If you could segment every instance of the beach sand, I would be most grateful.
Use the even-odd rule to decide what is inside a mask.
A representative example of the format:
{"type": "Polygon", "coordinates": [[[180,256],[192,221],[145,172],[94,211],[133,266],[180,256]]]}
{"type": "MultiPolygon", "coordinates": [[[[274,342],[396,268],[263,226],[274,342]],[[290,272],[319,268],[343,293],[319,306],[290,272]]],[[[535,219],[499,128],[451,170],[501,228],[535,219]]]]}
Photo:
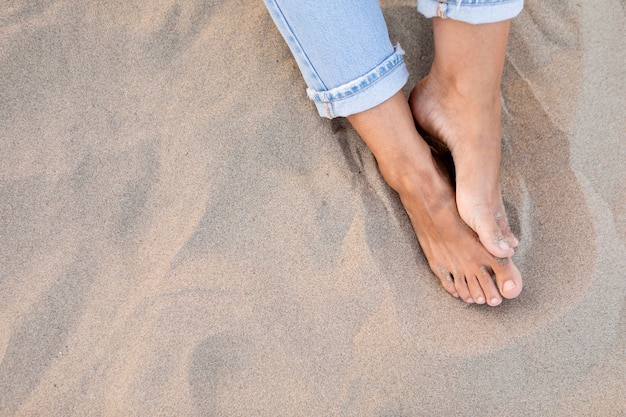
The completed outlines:
{"type": "MultiPolygon", "coordinates": [[[[552,2],[529,0],[512,27],[503,83],[504,124],[502,177],[507,213],[521,243],[514,258],[526,283],[521,296],[494,308],[466,304],[447,295],[431,273],[396,194],[384,182],[369,151],[346,121],[319,119],[291,55],[261,2],[196,0],[104,1],[51,0],[42,2],[5,2],[0,12],[0,416],[626,416],[626,273],[626,18],[623,0],[552,2]]],[[[433,53],[430,22],[417,14],[413,0],[382,2],[392,41],[402,44],[411,75],[406,91],[427,72],[433,53]]]]}

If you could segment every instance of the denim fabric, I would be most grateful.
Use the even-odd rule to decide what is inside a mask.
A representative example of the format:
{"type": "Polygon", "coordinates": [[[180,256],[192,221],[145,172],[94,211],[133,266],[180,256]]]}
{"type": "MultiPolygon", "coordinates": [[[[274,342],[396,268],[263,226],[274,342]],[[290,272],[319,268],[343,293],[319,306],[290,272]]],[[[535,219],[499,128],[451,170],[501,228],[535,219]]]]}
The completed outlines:
{"type": "Polygon", "coordinates": [[[307,94],[314,101],[321,116],[331,118],[351,115],[374,107],[392,96],[404,86],[408,79],[408,73],[403,58],[403,50],[398,46],[394,48],[388,36],[387,27],[377,0],[320,0],[312,1],[290,0],[264,0],[272,18],[291,50],[308,87],[307,94]]]}
{"type": "Polygon", "coordinates": [[[493,23],[513,18],[519,14],[523,7],[524,0],[417,0],[417,7],[419,12],[428,18],[436,17],[447,18],[473,24],[493,23]]]}
{"type": "MultiPolygon", "coordinates": [[[[404,86],[408,79],[408,72],[403,59],[404,52],[400,45],[392,46],[378,0],[319,0],[313,1],[291,0],[264,0],[268,11],[289,47],[307,84],[307,95],[315,104],[320,115],[327,118],[344,117],[370,109],[390,98],[404,86]]],[[[455,19],[473,23],[482,23],[505,20],[514,17],[522,8],[524,0],[418,0],[418,10],[428,17],[436,16],[455,19]]]]}
{"type": "Polygon", "coordinates": [[[370,71],[355,80],[343,84],[330,90],[322,91],[317,91],[311,88],[307,88],[307,96],[315,102],[320,115],[331,118],[351,115],[371,108],[381,103],[389,98],[402,88],[406,84],[409,75],[403,60],[404,50],[397,44],[392,54],[370,71]]]}

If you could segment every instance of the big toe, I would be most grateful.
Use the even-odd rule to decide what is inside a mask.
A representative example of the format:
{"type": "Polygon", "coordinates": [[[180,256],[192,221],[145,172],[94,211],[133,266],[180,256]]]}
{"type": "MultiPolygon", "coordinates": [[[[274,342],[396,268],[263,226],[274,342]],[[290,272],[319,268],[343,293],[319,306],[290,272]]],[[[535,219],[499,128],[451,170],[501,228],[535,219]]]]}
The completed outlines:
{"type": "Polygon", "coordinates": [[[509,258],[513,256],[517,241],[511,233],[503,233],[502,228],[491,219],[488,217],[483,216],[478,218],[469,224],[472,229],[477,233],[480,241],[488,252],[489,252],[494,256],[500,258],[509,258]]]}
{"type": "Polygon", "coordinates": [[[522,292],[522,279],[521,274],[510,258],[503,259],[497,259],[496,265],[493,269],[496,276],[496,281],[500,292],[503,297],[509,299],[517,297],[522,292]]]}

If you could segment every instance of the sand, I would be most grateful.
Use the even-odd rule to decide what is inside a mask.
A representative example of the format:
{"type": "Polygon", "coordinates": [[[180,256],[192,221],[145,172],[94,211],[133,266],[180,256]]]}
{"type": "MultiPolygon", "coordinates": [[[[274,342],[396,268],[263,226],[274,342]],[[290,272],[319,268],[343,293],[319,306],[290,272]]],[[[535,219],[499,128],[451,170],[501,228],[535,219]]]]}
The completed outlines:
{"type": "MultiPolygon", "coordinates": [[[[319,119],[293,60],[261,2],[200,0],[104,1],[53,0],[42,2],[4,2],[0,9],[0,416],[626,416],[626,322],[624,314],[626,283],[626,18],[623,0],[552,2],[530,0],[512,28],[503,84],[504,125],[502,177],[506,207],[521,244],[514,258],[526,281],[522,295],[495,308],[466,305],[445,293],[430,272],[397,196],[382,180],[372,156],[346,121],[319,119]]],[[[433,52],[430,22],[417,14],[413,0],[382,2],[392,40],[403,45],[412,77],[406,91],[427,71],[433,52]]]]}

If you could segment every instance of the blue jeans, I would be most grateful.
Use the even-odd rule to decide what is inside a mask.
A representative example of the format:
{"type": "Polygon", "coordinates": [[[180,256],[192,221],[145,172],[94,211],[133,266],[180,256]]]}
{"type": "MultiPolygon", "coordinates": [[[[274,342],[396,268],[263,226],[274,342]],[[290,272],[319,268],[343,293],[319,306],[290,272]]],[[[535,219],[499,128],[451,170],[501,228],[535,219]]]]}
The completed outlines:
{"type": "MultiPolygon", "coordinates": [[[[399,45],[392,46],[378,0],[264,0],[272,18],[288,45],[308,86],[307,95],[314,102],[321,116],[331,118],[347,116],[367,110],[390,98],[402,88],[409,78],[403,58],[404,52],[399,45]]],[[[503,21],[515,17],[523,8],[523,0],[418,0],[418,11],[428,17],[449,18],[475,24],[503,21]]]]}

